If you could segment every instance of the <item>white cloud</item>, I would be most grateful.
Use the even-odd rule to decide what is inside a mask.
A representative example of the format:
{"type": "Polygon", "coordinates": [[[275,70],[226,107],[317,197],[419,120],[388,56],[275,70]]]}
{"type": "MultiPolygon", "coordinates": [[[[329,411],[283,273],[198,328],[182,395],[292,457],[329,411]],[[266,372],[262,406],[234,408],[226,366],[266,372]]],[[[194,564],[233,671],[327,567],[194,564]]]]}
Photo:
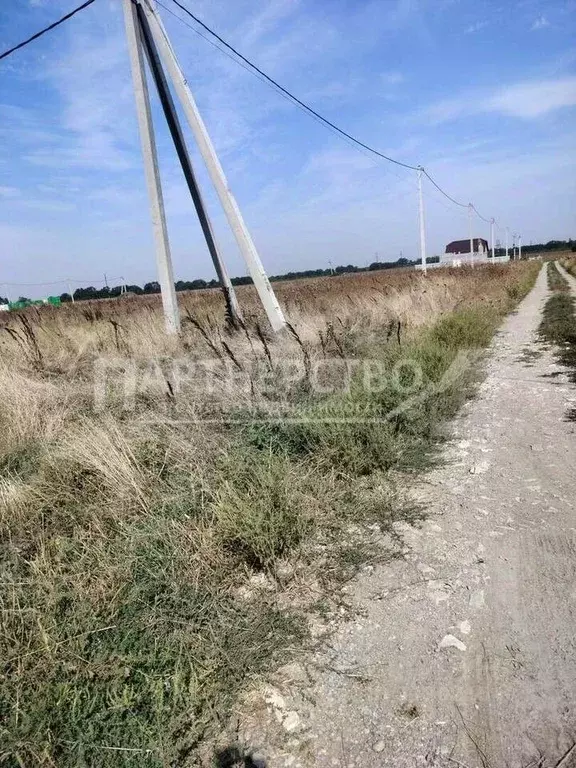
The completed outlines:
{"type": "Polygon", "coordinates": [[[15,198],[20,196],[20,191],[18,188],[9,186],[0,186],[0,197],[7,198],[15,198]]]}
{"type": "Polygon", "coordinates": [[[437,124],[453,120],[460,117],[484,113],[498,113],[524,119],[537,118],[559,109],[576,105],[576,76],[555,79],[530,81],[508,85],[491,92],[481,91],[465,94],[455,99],[447,100],[433,105],[425,110],[424,117],[437,124]]]}
{"type": "Polygon", "coordinates": [[[465,30],[465,34],[473,34],[488,26],[489,21],[478,21],[468,26],[465,30]]]}
{"type": "Polygon", "coordinates": [[[545,28],[551,25],[545,15],[542,14],[536,19],[532,25],[531,30],[537,30],[545,28]]]}
{"type": "Polygon", "coordinates": [[[401,72],[395,71],[391,71],[389,72],[385,72],[380,75],[382,82],[386,85],[391,86],[398,85],[405,80],[404,76],[401,72]]]}
{"type": "Polygon", "coordinates": [[[568,77],[555,80],[542,81],[523,83],[504,88],[489,100],[489,110],[523,118],[532,118],[539,117],[557,109],[576,105],[576,77],[568,77]]]}

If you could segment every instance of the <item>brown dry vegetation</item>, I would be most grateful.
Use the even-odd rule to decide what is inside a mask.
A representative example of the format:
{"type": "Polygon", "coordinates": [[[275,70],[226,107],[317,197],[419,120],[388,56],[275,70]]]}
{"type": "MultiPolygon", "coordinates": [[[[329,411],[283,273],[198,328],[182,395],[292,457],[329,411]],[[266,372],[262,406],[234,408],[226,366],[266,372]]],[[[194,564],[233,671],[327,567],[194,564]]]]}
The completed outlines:
{"type": "Polygon", "coordinates": [[[560,262],[564,267],[572,276],[576,277],[576,255],[571,253],[564,256],[564,257],[559,259],[560,262]]]}
{"type": "Polygon", "coordinates": [[[180,337],[165,337],[158,297],[80,303],[2,316],[0,331],[0,580],[3,586],[0,607],[0,761],[11,766],[193,765],[199,760],[199,745],[220,727],[241,690],[306,637],[308,613],[319,600],[327,611],[334,609],[333,584],[367,559],[384,556],[380,539],[367,524],[386,530],[395,519],[415,514],[399,490],[403,478],[430,460],[444,420],[454,414],[469,392],[475,373],[466,365],[454,370],[463,350],[485,348],[501,318],[527,292],[539,265],[523,262],[505,267],[431,271],[427,277],[405,270],[276,284],[277,293],[294,330],[273,338],[268,332],[252,288],[238,290],[247,328],[234,334],[227,332],[219,293],[209,290],[179,296],[184,320],[180,337]],[[376,359],[389,371],[406,359],[421,372],[412,406],[402,410],[407,388],[381,374],[381,387],[369,392],[353,377],[349,387],[320,397],[310,384],[315,362],[376,359]],[[94,408],[95,374],[105,363],[138,371],[138,380],[127,401],[123,374],[112,375],[100,408],[94,408]],[[207,394],[202,366],[196,367],[180,388],[173,361],[212,362],[213,390],[207,394]],[[279,404],[291,407],[292,420],[262,418],[279,404]],[[285,360],[294,361],[303,372],[300,381],[284,378],[285,360]],[[349,419],[361,412],[371,419],[349,419]]]}

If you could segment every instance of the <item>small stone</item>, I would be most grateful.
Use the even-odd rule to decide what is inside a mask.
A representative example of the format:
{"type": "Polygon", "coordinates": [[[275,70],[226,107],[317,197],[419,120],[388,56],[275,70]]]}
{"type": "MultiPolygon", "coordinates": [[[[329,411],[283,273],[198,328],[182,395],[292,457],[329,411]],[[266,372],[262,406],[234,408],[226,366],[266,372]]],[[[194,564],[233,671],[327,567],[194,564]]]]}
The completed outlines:
{"type": "Polygon", "coordinates": [[[469,603],[470,607],[474,609],[478,609],[484,606],[485,602],[484,594],[484,590],[479,590],[472,593],[470,597],[469,603]]]}
{"type": "Polygon", "coordinates": [[[490,462],[483,460],[472,466],[469,470],[471,474],[482,474],[488,471],[490,467],[490,462]]]}
{"type": "Polygon", "coordinates": [[[385,742],[381,739],[372,746],[372,750],[377,753],[378,753],[382,752],[385,748],[385,742]]]}
{"type": "Polygon", "coordinates": [[[276,576],[280,579],[287,580],[293,577],[295,572],[295,568],[293,564],[286,561],[282,561],[276,565],[276,576]]]}
{"type": "Polygon", "coordinates": [[[326,635],[329,630],[325,623],[315,618],[311,618],[308,625],[309,629],[310,635],[313,639],[317,639],[322,637],[326,635]]]}
{"type": "Polygon", "coordinates": [[[286,703],[284,698],[277,690],[273,688],[269,688],[266,693],[265,697],[265,702],[269,704],[276,709],[285,709],[286,703]]]}
{"type": "Polygon", "coordinates": [[[266,574],[262,573],[258,573],[253,575],[249,578],[249,582],[250,586],[256,589],[260,589],[268,591],[272,591],[274,589],[274,585],[270,578],[266,574]]]}
{"type": "Polygon", "coordinates": [[[446,634],[442,639],[439,644],[439,648],[442,649],[453,647],[461,651],[466,651],[466,645],[460,640],[451,634],[446,634]]]}
{"type": "Polygon", "coordinates": [[[285,681],[298,682],[304,683],[308,681],[308,676],[303,665],[297,662],[293,662],[284,665],[277,670],[277,675],[285,681]]]}
{"type": "Polygon", "coordinates": [[[424,526],[428,532],[440,532],[442,531],[442,527],[436,523],[428,521],[424,526]]]}
{"type": "Polygon", "coordinates": [[[295,731],[300,727],[301,723],[300,717],[296,711],[289,711],[284,718],[282,722],[283,727],[287,732],[291,733],[295,731]]]}
{"type": "Polygon", "coordinates": [[[463,620],[465,621],[460,622],[459,627],[460,633],[466,635],[470,634],[471,630],[471,625],[469,621],[467,620],[463,620]]]}
{"type": "Polygon", "coordinates": [[[439,606],[441,603],[449,600],[449,593],[440,589],[436,589],[429,592],[429,596],[436,606],[439,606]]]}

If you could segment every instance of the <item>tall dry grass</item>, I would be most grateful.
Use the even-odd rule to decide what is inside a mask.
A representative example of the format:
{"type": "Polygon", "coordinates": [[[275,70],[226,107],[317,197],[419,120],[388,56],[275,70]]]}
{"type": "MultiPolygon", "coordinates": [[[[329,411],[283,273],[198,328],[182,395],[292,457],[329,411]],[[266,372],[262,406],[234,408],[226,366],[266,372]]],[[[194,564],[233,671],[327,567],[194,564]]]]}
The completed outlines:
{"type": "Polygon", "coordinates": [[[180,337],[166,337],[158,297],[80,303],[1,317],[0,334],[0,630],[0,759],[11,765],[192,765],[202,744],[224,719],[242,688],[302,640],[308,622],[298,585],[313,580],[315,600],[338,577],[358,565],[369,549],[371,558],[383,555],[361,527],[376,520],[383,528],[407,512],[389,470],[414,470],[429,460],[442,421],[452,415],[469,391],[471,375],[449,381],[388,423],[327,423],[316,417],[326,406],[339,417],[367,409],[378,418],[402,404],[403,393],[387,381],[376,394],[364,391],[357,380],[348,392],[318,398],[306,384],[314,361],[374,358],[392,367],[406,356],[422,368],[421,392],[443,380],[464,348],[484,348],[502,316],[527,292],[538,266],[524,263],[501,267],[430,271],[428,277],[402,270],[277,284],[277,291],[294,331],[271,336],[251,288],[238,290],[247,326],[235,334],[225,328],[222,298],[211,290],[179,296],[184,320],[180,337]],[[102,409],[94,404],[94,370],[107,363],[136,366],[147,386],[135,386],[126,409],[122,378],[112,381],[102,409]],[[174,360],[214,361],[214,376],[226,385],[214,393],[197,386],[198,371],[181,390],[174,379],[174,360]],[[296,422],[254,420],[254,411],[278,400],[295,408],[296,422]],[[296,359],[305,373],[300,383],[282,381],[282,362],[296,359]]]}
{"type": "MultiPolygon", "coordinates": [[[[183,321],[181,337],[167,337],[164,332],[160,299],[158,295],[82,302],[55,307],[32,308],[17,315],[0,315],[2,359],[8,364],[31,371],[42,370],[56,374],[81,375],[97,355],[111,356],[124,355],[145,360],[186,353],[196,356],[227,355],[221,342],[229,340],[224,321],[225,309],[219,290],[209,289],[178,294],[183,321]]],[[[443,313],[471,305],[481,296],[489,302],[500,300],[507,286],[515,286],[518,271],[525,269],[524,264],[459,270],[453,269],[430,270],[427,279],[414,270],[393,270],[275,283],[275,290],[289,320],[301,341],[313,350],[319,348],[326,337],[368,332],[385,327],[391,321],[401,323],[404,329],[430,323],[443,313]]],[[[298,342],[288,334],[274,338],[268,333],[266,321],[253,286],[241,286],[237,290],[249,333],[237,333],[229,343],[235,353],[264,354],[257,329],[261,330],[270,349],[282,354],[298,351],[298,342]]]]}

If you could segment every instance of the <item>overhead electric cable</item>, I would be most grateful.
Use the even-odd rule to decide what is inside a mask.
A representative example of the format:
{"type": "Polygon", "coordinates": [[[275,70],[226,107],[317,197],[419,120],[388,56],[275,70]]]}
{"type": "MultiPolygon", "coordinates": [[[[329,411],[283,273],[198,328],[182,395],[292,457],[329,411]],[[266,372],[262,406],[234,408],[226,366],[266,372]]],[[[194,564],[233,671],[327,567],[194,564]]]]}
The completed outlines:
{"type": "MultiPolygon", "coordinates": [[[[410,170],[417,170],[421,168],[423,173],[442,195],[459,207],[467,208],[469,204],[460,202],[447,193],[434,179],[424,167],[402,162],[383,153],[353,136],[325,117],[300,99],[261,69],[188,9],[180,0],[171,0],[175,5],[220,43],[225,49],[221,47],[197,29],[189,24],[160,0],[156,0],[157,4],[163,8],[182,23],[220,51],[263,81],[270,85],[284,97],[304,110],[315,119],[328,127],[358,147],[382,159],[410,170]]],[[[473,207],[479,217],[489,222],[480,215],[477,210],[473,207]]]]}
{"type": "Polygon", "coordinates": [[[478,216],[481,219],[487,223],[491,223],[491,220],[484,217],[477,211],[476,207],[472,204],[471,204],[474,211],[478,216]]]}
{"type": "Polygon", "coordinates": [[[448,199],[455,204],[460,207],[467,208],[469,204],[465,204],[460,202],[456,200],[443,190],[423,167],[423,172],[424,174],[434,186],[439,191],[448,199]]]}
{"type": "Polygon", "coordinates": [[[80,280],[69,278],[59,279],[46,282],[34,282],[30,283],[14,282],[0,281],[0,285],[23,287],[33,287],[48,286],[60,284],[71,283],[87,284],[89,285],[94,283],[99,284],[103,284],[107,282],[111,282],[117,280],[122,280],[123,276],[118,276],[116,277],[108,277],[107,280],[80,280]]]}
{"type": "MultiPolygon", "coordinates": [[[[447,193],[421,165],[413,165],[400,161],[385,154],[358,139],[325,117],[296,96],[246,57],[200,19],[178,0],[171,0],[175,5],[224,47],[223,48],[187,22],[161,2],[157,0],[158,4],[182,23],[242,67],[256,76],[262,81],[271,86],[282,96],[302,109],[316,120],[338,134],[346,140],[362,150],[391,163],[410,170],[420,170],[439,192],[454,204],[463,208],[471,206],[474,212],[484,221],[490,224],[490,220],[482,216],[472,204],[460,202],[447,193]]],[[[95,2],[95,0],[86,1],[56,21],[25,40],[0,54],[0,61],[52,30],[95,2]]]]}
{"type": "MultiPolygon", "coordinates": [[[[271,84],[255,70],[234,56],[221,46],[197,29],[159,0],[156,0],[156,4],[200,37],[206,42],[221,53],[226,56],[232,61],[254,76],[261,82],[268,86],[271,84]]],[[[348,144],[364,154],[365,156],[373,159],[373,150],[370,148],[368,152],[360,146],[353,140],[349,140],[343,135],[342,137],[348,144]]],[[[275,89],[276,93],[286,99],[290,104],[294,105],[295,103],[292,98],[281,91],[275,89]]],[[[318,124],[325,125],[324,121],[313,114],[309,114],[318,124]]],[[[398,178],[402,178],[394,172],[393,172],[398,178]]]]}
{"type": "Polygon", "coordinates": [[[50,25],[41,30],[25,40],[0,54],[0,60],[4,59],[18,50],[23,48],[29,44],[60,25],[71,18],[77,13],[91,5],[96,0],[87,0],[85,2],[50,25]]]}
{"type": "MultiPolygon", "coordinates": [[[[296,96],[263,71],[196,16],[177,0],[171,0],[177,6],[250,68],[278,90],[310,114],[332,129],[357,145],[379,157],[402,167],[412,170],[417,170],[418,166],[407,164],[384,154],[351,135],[326,118],[296,96]]],[[[163,7],[166,7],[161,3],[157,3],[163,7]]]]}

